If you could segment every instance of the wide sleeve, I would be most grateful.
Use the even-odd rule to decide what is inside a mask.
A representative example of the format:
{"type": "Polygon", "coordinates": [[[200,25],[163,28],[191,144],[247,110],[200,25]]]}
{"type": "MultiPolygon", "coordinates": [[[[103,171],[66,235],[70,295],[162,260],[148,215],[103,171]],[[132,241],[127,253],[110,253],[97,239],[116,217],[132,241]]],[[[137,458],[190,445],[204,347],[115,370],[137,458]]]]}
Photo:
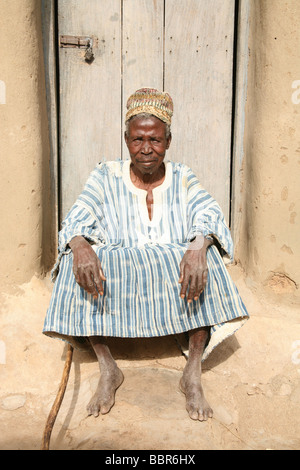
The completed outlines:
{"type": "Polygon", "coordinates": [[[227,225],[221,209],[219,205],[211,195],[205,190],[204,190],[195,174],[188,167],[187,172],[187,213],[188,219],[187,223],[188,227],[188,240],[190,240],[201,233],[205,237],[212,236],[217,240],[221,247],[229,256],[232,261],[233,259],[233,243],[230,231],[227,225]]]}
{"type": "Polygon", "coordinates": [[[69,246],[70,241],[77,236],[82,236],[92,243],[101,244],[105,244],[105,221],[103,215],[104,184],[103,179],[105,175],[103,164],[99,164],[90,175],[86,183],[82,192],[66,216],[62,223],[61,229],[58,235],[58,257],[55,265],[52,271],[52,280],[56,277],[61,258],[64,254],[68,254],[71,250],[69,246]]]}

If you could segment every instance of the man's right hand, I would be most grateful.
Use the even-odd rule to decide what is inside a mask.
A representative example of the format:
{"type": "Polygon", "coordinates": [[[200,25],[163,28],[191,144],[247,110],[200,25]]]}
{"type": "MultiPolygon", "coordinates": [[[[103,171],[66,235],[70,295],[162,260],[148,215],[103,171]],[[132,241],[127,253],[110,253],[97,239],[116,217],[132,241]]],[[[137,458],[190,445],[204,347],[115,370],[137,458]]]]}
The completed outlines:
{"type": "Polygon", "coordinates": [[[106,281],[99,259],[89,243],[83,236],[77,236],[68,243],[73,253],[73,270],[76,281],[81,287],[95,298],[97,298],[98,294],[103,295],[103,285],[102,281],[106,281]]]}

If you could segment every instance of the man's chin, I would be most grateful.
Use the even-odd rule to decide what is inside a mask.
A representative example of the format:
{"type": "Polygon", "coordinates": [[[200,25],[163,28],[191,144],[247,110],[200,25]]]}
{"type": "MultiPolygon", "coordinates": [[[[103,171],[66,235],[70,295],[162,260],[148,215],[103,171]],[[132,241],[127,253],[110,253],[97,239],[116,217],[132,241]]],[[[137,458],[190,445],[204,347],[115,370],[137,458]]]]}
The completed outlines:
{"type": "Polygon", "coordinates": [[[157,170],[156,163],[157,162],[153,162],[149,163],[140,163],[138,167],[141,172],[141,173],[146,174],[151,174],[157,170]]]}

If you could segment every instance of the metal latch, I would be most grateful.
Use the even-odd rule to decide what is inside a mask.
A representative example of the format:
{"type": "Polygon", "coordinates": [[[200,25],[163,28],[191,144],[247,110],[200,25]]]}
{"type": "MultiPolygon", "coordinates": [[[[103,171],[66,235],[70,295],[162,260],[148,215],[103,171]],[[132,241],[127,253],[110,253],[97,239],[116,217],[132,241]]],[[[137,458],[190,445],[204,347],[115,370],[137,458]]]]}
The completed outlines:
{"type": "Polygon", "coordinates": [[[79,36],[61,35],[60,38],[59,44],[61,48],[85,48],[86,50],[85,55],[85,59],[87,62],[91,62],[94,60],[93,45],[93,39],[90,37],[83,36],[79,36]]]}

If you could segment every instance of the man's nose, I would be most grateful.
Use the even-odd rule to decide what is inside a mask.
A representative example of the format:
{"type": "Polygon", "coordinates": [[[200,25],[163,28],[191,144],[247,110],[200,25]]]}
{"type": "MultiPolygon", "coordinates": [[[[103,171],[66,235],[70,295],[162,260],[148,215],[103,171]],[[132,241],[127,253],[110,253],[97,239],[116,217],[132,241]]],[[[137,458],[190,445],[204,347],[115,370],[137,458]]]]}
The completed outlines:
{"type": "Polygon", "coordinates": [[[151,153],[151,146],[149,141],[145,141],[144,143],[143,141],[142,152],[142,153],[147,154],[151,153]]]}

